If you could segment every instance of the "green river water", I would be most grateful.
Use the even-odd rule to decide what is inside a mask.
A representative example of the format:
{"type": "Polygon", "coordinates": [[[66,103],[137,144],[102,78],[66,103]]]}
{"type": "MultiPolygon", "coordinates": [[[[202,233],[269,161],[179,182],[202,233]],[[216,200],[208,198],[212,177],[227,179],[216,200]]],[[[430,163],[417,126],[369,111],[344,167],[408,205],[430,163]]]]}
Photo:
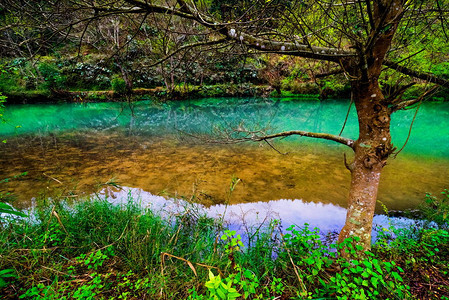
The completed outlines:
{"type": "MultiPolygon", "coordinates": [[[[351,178],[343,163],[343,152],[350,160],[352,150],[342,145],[305,138],[291,137],[272,142],[281,155],[265,143],[224,144],[210,143],[222,133],[233,129],[264,130],[271,132],[290,130],[303,130],[336,134],[340,133],[350,101],[336,100],[319,101],[314,99],[240,99],[220,98],[164,103],[145,101],[134,103],[110,103],[15,105],[7,106],[5,114],[8,123],[0,124],[0,138],[7,141],[0,146],[0,180],[28,171],[27,175],[0,185],[1,194],[10,193],[18,207],[28,207],[34,198],[61,197],[75,198],[98,191],[111,182],[168,197],[191,197],[207,206],[226,202],[235,203],[263,202],[282,199],[300,199],[307,203],[329,203],[344,207],[351,178]],[[228,191],[232,177],[241,179],[230,197],[228,191]]],[[[437,194],[449,187],[449,103],[423,103],[414,123],[409,141],[403,151],[385,167],[381,180],[379,198],[391,211],[417,207],[427,192],[437,194]]],[[[407,137],[415,110],[395,112],[392,119],[392,134],[394,146],[401,148],[407,137]]],[[[358,130],[354,106],[342,135],[356,139],[358,130]]]]}

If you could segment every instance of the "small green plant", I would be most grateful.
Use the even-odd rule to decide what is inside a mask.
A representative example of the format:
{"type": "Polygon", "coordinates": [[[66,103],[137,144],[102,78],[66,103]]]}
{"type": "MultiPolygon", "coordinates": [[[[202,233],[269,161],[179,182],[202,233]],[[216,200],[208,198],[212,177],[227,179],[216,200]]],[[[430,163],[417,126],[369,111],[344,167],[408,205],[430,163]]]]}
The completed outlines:
{"type": "Polygon", "coordinates": [[[75,291],[72,296],[74,300],[75,299],[86,300],[95,299],[95,297],[104,287],[104,283],[102,279],[100,274],[94,273],[93,272],[90,276],[92,277],[91,282],[90,280],[88,284],[84,284],[79,287],[75,291]]]}
{"type": "Polygon", "coordinates": [[[233,300],[237,298],[242,295],[236,291],[236,289],[232,287],[233,281],[229,276],[225,281],[222,280],[220,275],[215,276],[209,269],[209,279],[205,285],[208,290],[209,294],[209,299],[220,300],[233,300]]]}
{"type": "Polygon", "coordinates": [[[58,223],[52,223],[50,224],[49,224],[47,229],[43,233],[38,236],[38,243],[39,243],[41,247],[47,246],[51,247],[55,247],[63,244],[64,238],[64,232],[60,229],[61,225],[58,223]]]}
{"type": "Polygon", "coordinates": [[[257,277],[251,270],[242,268],[238,265],[235,268],[236,271],[238,271],[237,274],[232,274],[227,278],[230,278],[235,285],[239,286],[239,291],[243,292],[243,297],[244,299],[248,299],[251,295],[255,295],[258,288],[260,284],[259,280],[257,277]]]}
{"type": "Polygon", "coordinates": [[[283,294],[286,286],[285,285],[282,281],[282,279],[275,276],[274,277],[273,275],[272,280],[269,285],[265,287],[265,293],[271,297],[272,296],[276,297],[283,294]]]}
{"type": "Polygon", "coordinates": [[[238,251],[240,251],[240,248],[244,246],[241,240],[241,236],[240,235],[236,235],[236,231],[232,230],[225,230],[223,235],[221,236],[221,240],[225,241],[229,241],[225,244],[225,252],[229,254],[238,251]]]}
{"type": "Polygon", "coordinates": [[[236,231],[232,230],[225,230],[224,234],[221,236],[221,240],[226,241],[228,242],[225,245],[225,252],[228,256],[228,258],[231,264],[231,268],[234,269],[236,265],[235,259],[235,254],[240,251],[243,246],[240,235],[236,235],[236,231]]]}
{"type": "Polygon", "coordinates": [[[437,224],[442,227],[449,228],[449,190],[445,189],[441,194],[441,197],[432,196],[431,194],[426,194],[424,203],[420,206],[420,210],[422,213],[424,218],[429,221],[437,224]]]}
{"type": "Polygon", "coordinates": [[[372,299],[406,299],[409,295],[408,291],[409,287],[404,284],[404,281],[400,274],[404,272],[402,268],[396,265],[395,261],[382,261],[376,258],[372,252],[366,251],[363,257],[356,256],[361,252],[361,247],[358,243],[358,238],[348,238],[343,243],[336,245],[331,245],[340,251],[344,249],[347,256],[337,258],[337,260],[342,272],[338,272],[325,283],[323,281],[323,294],[335,294],[338,299],[353,299],[357,300],[372,299]]]}
{"type": "Polygon", "coordinates": [[[46,286],[42,283],[38,283],[37,285],[32,287],[19,297],[19,299],[26,299],[41,300],[50,299],[49,295],[51,294],[51,287],[47,286],[46,286]]]}
{"type": "Polygon", "coordinates": [[[316,228],[312,230],[309,229],[309,225],[306,223],[302,229],[296,229],[294,224],[287,229],[290,233],[285,234],[283,238],[284,240],[285,246],[288,250],[287,252],[280,254],[283,256],[290,255],[294,261],[300,268],[305,279],[311,282],[316,281],[317,277],[323,270],[331,265],[336,256],[336,252],[331,252],[329,248],[323,244],[322,240],[319,234],[319,230],[316,228]]]}
{"type": "Polygon", "coordinates": [[[91,254],[82,254],[75,259],[80,262],[84,265],[88,267],[88,269],[91,269],[98,270],[109,257],[114,255],[114,253],[112,247],[107,247],[102,253],[101,249],[90,253],[91,254]]]}
{"type": "Polygon", "coordinates": [[[368,257],[361,260],[349,260],[342,263],[342,271],[329,279],[330,282],[327,287],[329,290],[337,295],[337,299],[384,299],[405,299],[408,294],[408,288],[399,274],[404,270],[392,262],[384,262],[374,258],[372,253],[367,252],[368,257]]]}

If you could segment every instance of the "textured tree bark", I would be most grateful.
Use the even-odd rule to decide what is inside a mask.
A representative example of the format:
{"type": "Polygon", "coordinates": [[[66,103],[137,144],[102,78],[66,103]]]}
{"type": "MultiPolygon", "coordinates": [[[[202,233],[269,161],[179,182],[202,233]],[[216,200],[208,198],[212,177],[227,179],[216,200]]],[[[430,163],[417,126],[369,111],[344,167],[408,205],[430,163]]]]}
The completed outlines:
{"type": "Polygon", "coordinates": [[[373,218],[376,204],[378,188],[382,169],[385,165],[387,159],[394,149],[391,143],[390,126],[390,110],[387,105],[383,103],[384,98],[377,83],[376,79],[365,84],[358,82],[353,83],[354,96],[359,120],[359,138],[355,143],[353,148],[355,153],[354,162],[350,165],[351,175],[351,183],[348,204],[347,215],[345,224],[339,236],[339,242],[343,242],[347,238],[351,236],[355,236],[360,238],[359,244],[366,250],[370,249],[373,218]]]}

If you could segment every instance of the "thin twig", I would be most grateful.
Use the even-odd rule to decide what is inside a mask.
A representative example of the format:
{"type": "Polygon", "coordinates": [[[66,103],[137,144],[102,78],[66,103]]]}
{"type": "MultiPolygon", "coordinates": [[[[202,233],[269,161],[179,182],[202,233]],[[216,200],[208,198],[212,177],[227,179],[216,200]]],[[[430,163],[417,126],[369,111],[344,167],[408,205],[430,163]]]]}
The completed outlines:
{"type": "Polygon", "coordinates": [[[51,176],[46,174],[47,173],[43,173],[43,175],[55,181],[60,184],[63,184],[61,181],[51,176]]]}
{"type": "Polygon", "coordinates": [[[281,152],[271,144],[268,140],[264,140],[270,147],[278,153],[282,155],[286,155],[289,153],[287,152],[283,153],[281,152]]]}
{"type": "Polygon", "coordinates": [[[338,136],[341,136],[345,128],[350,112],[353,102],[353,94],[351,90],[351,98],[349,106],[347,112],[345,119],[340,132],[338,136]]]}
{"type": "Polygon", "coordinates": [[[404,149],[408,142],[411,135],[413,125],[420,107],[422,103],[422,100],[421,100],[418,105],[415,112],[414,116],[410,125],[408,134],[406,140],[403,145],[400,149],[400,150],[395,153],[394,158],[396,158],[399,153],[404,149]]]}

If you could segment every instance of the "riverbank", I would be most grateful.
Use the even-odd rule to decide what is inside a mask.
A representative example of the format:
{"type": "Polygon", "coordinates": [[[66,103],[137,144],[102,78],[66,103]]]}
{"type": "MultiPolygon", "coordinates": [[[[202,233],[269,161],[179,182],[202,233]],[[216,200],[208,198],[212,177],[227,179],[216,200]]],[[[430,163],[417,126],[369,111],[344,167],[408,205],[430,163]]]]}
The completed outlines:
{"type": "MultiPolygon", "coordinates": [[[[156,100],[160,101],[173,100],[198,99],[213,97],[266,97],[270,96],[277,97],[295,96],[300,94],[288,91],[284,91],[279,95],[268,86],[264,85],[258,85],[244,84],[240,85],[234,84],[219,84],[221,85],[177,87],[174,91],[170,92],[162,87],[151,88],[137,88],[132,90],[132,93],[126,95],[122,93],[114,92],[113,90],[93,91],[42,91],[38,90],[32,91],[22,91],[5,93],[8,104],[25,104],[66,102],[73,103],[98,102],[117,102],[147,100],[156,100]]],[[[320,96],[318,91],[311,91],[317,93],[307,94],[304,96],[317,98],[320,96]]]]}
{"type": "Polygon", "coordinates": [[[137,88],[132,90],[132,93],[128,94],[119,93],[112,90],[92,91],[42,91],[38,90],[32,91],[22,91],[5,93],[8,104],[21,104],[50,103],[65,102],[74,103],[97,102],[117,102],[145,100],[158,100],[162,101],[169,100],[178,100],[198,98],[217,97],[236,97],[265,96],[270,95],[272,91],[268,86],[246,85],[214,85],[210,86],[190,86],[185,88],[180,87],[169,93],[164,87],[148,88],[137,88]]]}
{"type": "MultiPolygon", "coordinates": [[[[345,86],[330,86],[323,88],[311,82],[303,82],[287,87],[279,92],[268,85],[240,84],[226,84],[195,86],[178,86],[171,92],[162,87],[150,88],[134,88],[131,93],[126,95],[122,93],[111,90],[81,91],[51,90],[32,90],[10,91],[2,92],[7,98],[7,104],[25,104],[66,102],[73,103],[98,102],[117,102],[147,100],[157,100],[161,101],[172,100],[177,100],[226,97],[296,97],[322,99],[332,98],[333,99],[348,99],[351,97],[350,90],[345,86]]],[[[404,96],[407,99],[412,99],[418,97],[424,92],[425,86],[417,85],[409,89],[404,96]]],[[[449,91],[443,89],[438,93],[431,96],[428,100],[433,101],[449,101],[449,91]]]]}
{"type": "MultiPolygon", "coordinates": [[[[304,225],[298,227],[282,228],[277,220],[266,220],[257,226],[245,227],[243,236],[237,235],[219,220],[205,216],[191,206],[180,212],[163,213],[142,208],[135,199],[130,198],[124,204],[113,205],[106,200],[96,200],[92,198],[69,206],[66,201],[43,201],[24,219],[2,216],[0,236],[0,293],[7,299],[206,299],[213,295],[228,295],[228,299],[428,299],[446,299],[449,295],[448,263],[449,259],[449,235],[447,221],[439,222],[441,227],[437,229],[425,223],[400,230],[391,227],[380,235],[372,250],[364,257],[338,258],[335,253],[335,235],[322,240],[317,230],[304,225]]],[[[345,246],[351,249],[352,241],[346,241],[345,246]]]]}

